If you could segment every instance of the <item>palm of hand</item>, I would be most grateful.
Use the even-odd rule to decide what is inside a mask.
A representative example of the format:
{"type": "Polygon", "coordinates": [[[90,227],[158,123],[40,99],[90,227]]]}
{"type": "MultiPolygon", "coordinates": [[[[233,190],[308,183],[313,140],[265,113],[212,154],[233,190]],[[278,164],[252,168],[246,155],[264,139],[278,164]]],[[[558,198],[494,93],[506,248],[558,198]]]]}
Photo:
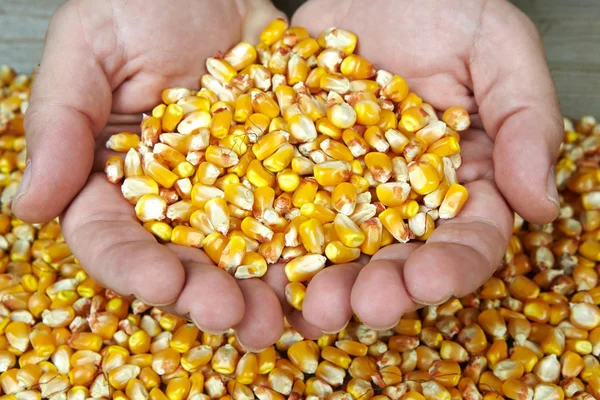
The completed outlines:
{"type": "MultiPolygon", "coordinates": [[[[133,294],[153,304],[162,305],[166,310],[190,318],[206,331],[219,332],[235,325],[242,340],[250,346],[265,346],[276,340],[283,330],[283,318],[278,299],[268,285],[259,281],[236,282],[231,276],[213,266],[203,252],[174,245],[169,248],[157,244],[152,236],[139,225],[129,203],[123,199],[118,187],[108,184],[101,173],[93,173],[84,187],[67,209],[61,221],[65,237],[90,274],[104,285],[124,295],[133,294]],[[245,339],[245,331],[261,340],[245,339]],[[268,326],[255,328],[268,320],[268,326]]],[[[173,86],[198,87],[206,58],[226,49],[241,40],[244,20],[234,2],[208,2],[204,4],[192,0],[177,3],[177,8],[156,2],[143,6],[144,18],[139,18],[141,4],[115,2],[98,10],[98,5],[91,2],[72,3],[79,8],[81,36],[90,52],[102,62],[103,75],[93,85],[101,89],[92,108],[99,111],[91,118],[95,126],[104,126],[100,121],[110,113],[106,127],[96,132],[94,170],[101,171],[106,158],[113,154],[105,148],[107,136],[120,131],[137,131],[141,114],[159,103],[162,89],[173,86]],[[102,27],[111,33],[99,36],[95,32],[102,27]]],[[[256,17],[262,26],[278,14],[256,17]]]]}
{"type": "MultiPolygon", "coordinates": [[[[424,246],[413,244],[387,246],[368,261],[327,268],[310,281],[302,314],[287,307],[283,293],[286,282],[283,265],[272,265],[263,280],[236,281],[223,271],[213,267],[203,253],[193,249],[158,245],[136,220],[130,204],[123,199],[119,190],[99,174],[94,174],[69,207],[62,221],[65,237],[93,277],[122,294],[132,294],[181,315],[189,315],[203,330],[220,331],[234,325],[241,342],[252,348],[263,348],[277,340],[282,330],[282,314],[307,338],[342,329],[354,311],[368,325],[379,328],[394,325],[403,313],[416,308],[421,303],[433,303],[471,292],[494,271],[510,236],[512,217],[501,191],[516,210],[535,221],[544,219],[555,210],[543,198],[538,200],[538,210],[527,209],[525,196],[539,193],[534,180],[530,192],[522,188],[518,194],[505,195],[515,170],[525,161],[516,159],[516,165],[506,165],[506,157],[516,142],[504,131],[526,122],[516,114],[536,98],[497,107],[492,103],[505,98],[493,85],[500,72],[492,64],[501,61],[494,51],[507,27],[498,26],[497,14],[508,11],[479,1],[458,10],[435,1],[409,2],[370,1],[368,5],[350,1],[341,6],[334,0],[312,0],[297,13],[292,24],[306,27],[314,34],[331,25],[355,31],[360,39],[359,53],[380,67],[403,76],[414,91],[439,110],[460,104],[473,114],[473,127],[461,137],[463,165],[459,171],[459,181],[467,183],[471,198],[459,217],[439,227],[424,246]]],[[[98,139],[96,164],[103,165],[105,134],[123,130],[159,101],[160,90],[173,85],[196,87],[206,58],[240,40],[242,19],[232,5],[199,6],[188,5],[178,2],[178,9],[144,6],[144,18],[138,18],[139,10],[130,4],[117,4],[125,9],[108,10],[105,20],[82,21],[84,38],[90,38],[99,27],[120,27],[113,32],[114,46],[106,49],[91,39],[86,45],[103,63],[107,81],[98,75],[99,94],[92,101],[97,112],[90,119],[98,139]],[[103,133],[99,130],[108,117],[109,125],[103,133]]],[[[546,160],[531,157],[534,167],[546,169],[546,160]]]]}

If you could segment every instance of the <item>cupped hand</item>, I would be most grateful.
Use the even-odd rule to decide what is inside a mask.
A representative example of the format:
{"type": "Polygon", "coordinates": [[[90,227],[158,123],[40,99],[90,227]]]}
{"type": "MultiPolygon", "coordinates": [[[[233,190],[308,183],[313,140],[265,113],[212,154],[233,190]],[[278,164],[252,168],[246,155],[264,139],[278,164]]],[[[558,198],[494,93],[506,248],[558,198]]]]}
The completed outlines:
{"type": "Polygon", "coordinates": [[[316,338],[323,332],[338,332],[355,312],[365,323],[378,329],[393,326],[404,312],[471,292],[495,271],[510,236],[512,218],[507,202],[526,219],[538,223],[550,221],[558,213],[558,201],[551,167],[562,136],[560,114],[538,36],[530,21],[509,4],[501,0],[473,1],[464,4],[381,0],[366,2],[312,0],[298,11],[292,24],[306,26],[314,36],[331,25],[355,31],[361,39],[358,52],[380,67],[404,76],[413,90],[439,110],[458,104],[470,110],[474,123],[472,129],[461,136],[463,163],[458,176],[469,189],[470,199],[458,218],[442,224],[424,245],[410,243],[385,247],[370,259],[324,269],[309,284],[303,312],[294,311],[285,303],[284,288],[287,281],[281,264],[271,266],[262,280],[236,281],[217,267],[199,250],[161,245],[139,225],[130,204],[123,199],[119,190],[100,174],[89,175],[94,163],[100,168],[107,155],[104,146],[108,133],[134,129],[140,114],[159,102],[161,89],[172,86],[197,87],[205,58],[254,33],[274,17],[274,10],[259,0],[244,2],[217,2],[190,0],[167,6],[167,2],[137,3],[107,3],[101,6],[89,1],[68,2],[53,20],[26,121],[30,163],[21,192],[12,209],[24,220],[40,222],[66,211],[62,220],[65,238],[90,274],[105,286],[191,318],[203,329],[217,332],[234,326],[242,343],[251,350],[265,347],[277,340],[283,328],[282,315],[306,337],[316,338]]]}
{"type": "Polygon", "coordinates": [[[89,274],[103,285],[123,295],[134,295],[149,304],[163,306],[167,310],[192,319],[203,330],[216,333],[234,326],[241,341],[249,348],[263,348],[275,342],[283,330],[283,318],[280,304],[273,290],[261,280],[237,282],[223,270],[215,267],[200,250],[162,246],[137,221],[131,205],[123,197],[118,187],[109,183],[100,171],[109,153],[104,146],[109,135],[121,131],[139,131],[140,116],[160,102],[162,89],[174,86],[198,88],[206,59],[244,39],[255,42],[262,28],[271,20],[282,15],[266,0],[190,0],[116,1],[72,0],[61,7],[53,17],[47,35],[43,56],[26,117],[28,164],[20,190],[12,206],[17,217],[30,222],[45,222],[60,215],[65,239],[89,274]]]}
{"type": "Polygon", "coordinates": [[[548,223],[558,215],[559,203],[554,176],[555,159],[563,136],[561,117],[553,84],[546,64],[540,39],[532,22],[514,6],[503,0],[444,1],[434,0],[379,0],[363,1],[312,0],[299,9],[291,24],[305,26],[314,36],[327,27],[334,26],[355,32],[359,38],[358,53],[374,63],[376,68],[388,70],[405,78],[411,89],[439,111],[458,104],[468,110],[473,121],[472,128],[461,135],[462,166],[458,171],[459,180],[469,190],[469,199],[458,217],[440,224],[424,245],[412,244],[393,244],[377,252],[364,267],[354,264],[327,269],[315,277],[308,287],[303,307],[304,321],[323,331],[336,331],[343,327],[354,311],[366,325],[376,328],[387,328],[395,325],[403,314],[426,304],[438,304],[453,296],[464,296],[473,291],[487,280],[499,265],[511,234],[513,216],[508,206],[532,223],[548,223]]]}

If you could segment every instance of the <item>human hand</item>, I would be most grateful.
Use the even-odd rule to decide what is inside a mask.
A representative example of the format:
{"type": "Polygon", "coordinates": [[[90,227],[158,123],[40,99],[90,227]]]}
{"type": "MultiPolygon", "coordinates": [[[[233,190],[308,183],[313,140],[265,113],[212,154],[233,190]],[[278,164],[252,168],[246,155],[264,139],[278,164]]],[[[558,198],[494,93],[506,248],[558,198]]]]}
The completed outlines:
{"type": "Polygon", "coordinates": [[[351,264],[325,269],[310,282],[303,305],[304,320],[316,328],[328,332],[337,331],[347,323],[354,311],[366,325],[376,328],[387,328],[395,325],[403,314],[426,304],[438,304],[453,296],[464,296],[473,291],[487,280],[499,265],[511,235],[513,216],[508,205],[531,223],[548,223],[558,215],[559,205],[554,176],[555,159],[563,136],[562,122],[554,87],[547,67],[538,33],[529,19],[507,1],[500,0],[457,2],[390,0],[356,1],[312,0],[299,9],[291,23],[306,27],[313,36],[331,25],[352,31],[359,37],[358,52],[376,66],[404,77],[412,90],[440,111],[455,105],[462,106],[470,112],[473,123],[470,130],[461,134],[462,167],[457,171],[459,179],[469,190],[469,200],[457,218],[446,221],[437,228],[424,245],[410,243],[387,246],[372,257],[366,266],[351,264]]]}
{"type": "Polygon", "coordinates": [[[121,131],[138,131],[141,114],[159,103],[162,89],[173,86],[198,87],[206,58],[228,48],[244,38],[255,42],[264,25],[280,15],[268,0],[221,1],[193,0],[140,2],[72,0],[60,8],[50,24],[40,69],[35,82],[26,120],[27,141],[29,162],[20,191],[12,206],[14,213],[27,222],[46,222],[60,214],[65,239],[88,273],[101,284],[123,295],[134,295],[149,304],[161,306],[171,312],[190,317],[201,329],[216,332],[235,327],[242,342],[250,348],[266,347],[277,340],[283,329],[281,307],[273,291],[260,280],[237,282],[223,270],[216,268],[202,252],[178,246],[161,246],[137,221],[131,205],[123,197],[118,187],[109,183],[100,171],[110,153],[104,145],[111,134],[121,131]]]}

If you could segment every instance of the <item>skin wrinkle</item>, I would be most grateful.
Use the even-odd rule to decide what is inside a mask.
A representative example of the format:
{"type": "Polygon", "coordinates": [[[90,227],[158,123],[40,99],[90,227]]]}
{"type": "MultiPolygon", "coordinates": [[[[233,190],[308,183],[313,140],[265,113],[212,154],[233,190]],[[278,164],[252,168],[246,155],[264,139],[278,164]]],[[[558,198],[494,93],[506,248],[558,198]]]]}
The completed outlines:
{"type": "MultiPolygon", "coordinates": [[[[106,81],[113,90],[115,85],[108,79],[109,76],[113,76],[115,71],[109,72],[111,70],[107,68],[106,59],[104,62],[99,59],[99,54],[97,50],[92,48],[91,42],[86,35],[87,31],[84,26],[81,10],[81,6],[85,0],[75,1],[75,8],[81,32],[81,36],[87,48],[89,54],[91,54],[94,62],[104,73],[104,77],[106,77],[106,81]]],[[[118,41],[117,33],[118,25],[114,22],[110,30],[114,35],[112,39],[118,41]]],[[[116,50],[120,50],[121,54],[124,51],[121,45],[116,49],[108,50],[106,54],[116,54],[116,50]]],[[[113,16],[113,21],[115,21],[117,17],[113,7],[112,2],[109,2],[111,11],[113,16]]],[[[107,43],[106,37],[104,35],[102,43],[107,43]]],[[[121,59],[121,67],[124,67],[124,59],[121,59]]],[[[104,28],[103,31],[107,31],[104,28]]]]}
{"type": "MultiPolygon", "coordinates": [[[[121,24],[118,18],[118,13],[115,12],[114,2],[110,1],[110,8],[113,18],[112,30],[114,37],[116,51],[113,53],[118,62],[116,63],[118,67],[114,69],[109,73],[109,69],[105,67],[104,69],[108,76],[112,76],[115,81],[121,83],[124,78],[120,78],[120,74],[124,77],[131,76],[131,72],[128,63],[125,61],[128,60],[127,49],[122,38],[123,35],[120,29],[121,24]]],[[[113,92],[118,87],[111,85],[113,92]]]]}
{"type": "MultiPolygon", "coordinates": [[[[496,256],[484,253],[468,243],[474,243],[468,236],[472,236],[477,224],[482,224],[490,228],[508,244],[509,238],[503,233],[498,225],[484,219],[470,218],[467,217],[465,221],[454,222],[450,221],[444,224],[444,231],[435,236],[432,234],[432,243],[441,243],[458,244],[463,246],[472,248],[476,252],[484,258],[489,261],[490,266],[494,265],[496,260],[500,260],[504,254],[498,251],[496,256]],[[466,232],[460,225],[466,225],[470,229],[466,232]]],[[[480,235],[477,239],[482,241],[486,248],[493,249],[497,247],[497,241],[492,239],[488,240],[480,235]]]]}

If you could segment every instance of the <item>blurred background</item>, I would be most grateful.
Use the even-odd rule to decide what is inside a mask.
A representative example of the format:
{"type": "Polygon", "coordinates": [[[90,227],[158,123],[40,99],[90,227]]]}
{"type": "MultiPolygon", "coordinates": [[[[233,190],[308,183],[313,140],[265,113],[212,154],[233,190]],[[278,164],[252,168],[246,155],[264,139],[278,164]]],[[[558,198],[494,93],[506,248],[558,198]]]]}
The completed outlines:
{"type": "MultiPolygon", "coordinates": [[[[537,24],[544,41],[548,61],[556,84],[564,115],[576,118],[584,114],[590,114],[600,117],[600,0],[511,0],[537,24]]],[[[65,0],[0,0],[0,64],[9,64],[21,72],[30,72],[39,61],[45,33],[49,19],[55,10],[65,0]]],[[[290,14],[305,1],[302,0],[273,0],[278,7],[290,14]]]]}

